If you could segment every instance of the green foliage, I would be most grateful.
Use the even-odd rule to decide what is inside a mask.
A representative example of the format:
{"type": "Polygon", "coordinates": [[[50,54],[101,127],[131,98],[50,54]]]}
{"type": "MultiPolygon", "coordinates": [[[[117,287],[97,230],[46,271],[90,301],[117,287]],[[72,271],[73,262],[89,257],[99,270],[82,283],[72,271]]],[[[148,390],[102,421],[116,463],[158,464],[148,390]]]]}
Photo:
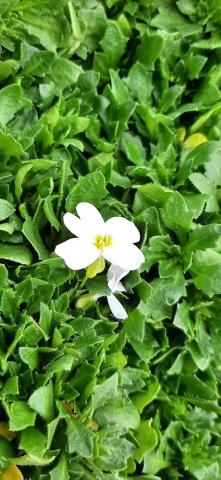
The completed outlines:
{"type": "Polygon", "coordinates": [[[217,0],[136,0],[1,0],[0,7],[0,314],[0,473],[13,463],[19,466],[26,480],[180,480],[221,480],[220,396],[221,218],[220,212],[221,190],[221,133],[220,48],[221,1],[217,0]],[[54,254],[55,246],[71,236],[61,221],[65,211],[75,212],[76,204],[85,200],[98,207],[105,219],[115,216],[123,216],[135,222],[141,233],[141,246],[146,259],[139,271],[130,273],[123,281],[127,291],[120,298],[129,314],[125,322],[117,322],[112,316],[105,301],[91,302],[86,311],[75,308],[77,300],[89,292],[105,296],[110,293],[106,280],[106,271],[99,277],[84,279],[85,272],[69,270],[54,254]],[[13,435],[9,441],[2,426],[13,435]]]}

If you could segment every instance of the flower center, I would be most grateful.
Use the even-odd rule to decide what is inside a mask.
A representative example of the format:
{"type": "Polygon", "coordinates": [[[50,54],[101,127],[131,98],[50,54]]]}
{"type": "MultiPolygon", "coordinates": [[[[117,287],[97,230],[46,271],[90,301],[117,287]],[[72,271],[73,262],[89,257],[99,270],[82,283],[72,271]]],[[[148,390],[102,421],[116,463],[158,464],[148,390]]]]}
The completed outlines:
{"type": "Polygon", "coordinates": [[[103,235],[105,236],[100,235],[96,235],[94,242],[94,244],[97,249],[102,251],[104,247],[108,247],[112,245],[112,236],[110,235],[103,235]]]}

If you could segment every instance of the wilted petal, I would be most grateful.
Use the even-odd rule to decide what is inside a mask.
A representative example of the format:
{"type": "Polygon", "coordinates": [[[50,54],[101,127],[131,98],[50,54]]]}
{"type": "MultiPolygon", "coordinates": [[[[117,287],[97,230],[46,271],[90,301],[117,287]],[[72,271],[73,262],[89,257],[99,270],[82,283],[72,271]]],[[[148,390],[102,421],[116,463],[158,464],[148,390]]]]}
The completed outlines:
{"type": "Polygon", "coordinates": [[[91,244],[83,241],[83,240],[77,238],[73,238],[62,243],[58,245],[55,250],[55,253],[63,259],[68,267],[74,270],[82,269],[94,262],[99,255],[99,251],[91,244]]]}
{"type": "Polygon", "coordinates": [[[104,258],[114,265],[120,267],[125,270],[137,270],[144,261],[144,255],[134,244],[115,242],[109,247],[104,247],[103,254],[104,258]]]}
{"type": "Polygon", "coordinates": [[[107,296],[107,300],[111,311],[115,318],[120,319],[118,320],[123,320],[127,318],[127,312],[119,301],[115,296],[116,295],[110,294],[112,295],[107,296]]]}
{"type": "Polygon", "coordinates": [[[111,217],[106,223],[106,230],[107,234],[110,234],[115,240],[115,238],[121,241],[124,241],[128,243],[135,243],[139,241],[140,239],[140,235],[139,231],[132,221],[130,221],[125,218],[121,217],[111,217]]]}
{"type": "Polygon", "coordinates": [[[111,265],[107,273],[108,286],[112,292],[118,291],[125,291],[125,289],[121,283],[120,282],[121,279],[126,276],[129,272],[128,270],[125,270],[115,265],[111,265]]]}

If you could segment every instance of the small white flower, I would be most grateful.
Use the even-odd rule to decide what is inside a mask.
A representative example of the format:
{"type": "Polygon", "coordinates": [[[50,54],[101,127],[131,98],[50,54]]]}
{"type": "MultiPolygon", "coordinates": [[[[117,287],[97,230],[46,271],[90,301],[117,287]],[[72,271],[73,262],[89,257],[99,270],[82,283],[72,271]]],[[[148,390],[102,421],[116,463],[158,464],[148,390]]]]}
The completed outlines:
{"type": "Polygon", "coordinates": [[[118,292],[125,292],[126,290],[120,280],[129,273],[129,271],[113,265],[111,265],[107,273],[108,285],[112,293],[106,297],[109,305],[109,307],[113,315],[118,319],[123,320],[127,318],[127,313],[126,311],[120,302],[113,293],[118,292]]]}
{"type": "MultiPolygon", "coordinates": [[[[108,286],[112,293],[106,296],[108,303],[110,309],[114,317],[120,320],[123,320],[127,318],[127,313],[126,311],[120,302],[113,293],[120,292],[125,292],[126,290],[120,280],[129,273],[129,272],[113,265],[111,265],[109,269],[107,274],[108,286]]],[[[79,298],[76,304],[76,308],[83,308],[87,307],[90,303],[95,301],[105,296],[101,294],[97,293],[89,293],[79,298]]]]}
{"type": "Polygon", "coordinates": [[[89,203],[83,202],[77,205],[76,210],[79,216],[78,217],[71,213],[66,213],[63,218],[65,226],[77,237],[66,241],[58,245],[54,252],[63,259],[68,267],[74,270],[82,269],[93,263],[101,256],[112,264],[120,267],[125,270],[134,270],[138,269],[145,259],[142,253],[134,244],[140,240],[140,235],[136,226],[130,221],[122,217],[113,217],[105,222],[96,207],[89,203]]]}

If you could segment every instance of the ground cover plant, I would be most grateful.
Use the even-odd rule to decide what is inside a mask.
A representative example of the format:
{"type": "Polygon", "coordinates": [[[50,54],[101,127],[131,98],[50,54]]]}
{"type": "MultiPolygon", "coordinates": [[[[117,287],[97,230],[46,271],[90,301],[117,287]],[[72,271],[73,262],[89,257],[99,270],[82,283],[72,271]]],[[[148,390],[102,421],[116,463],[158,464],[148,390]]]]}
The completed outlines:
{"type": "Polygon", "coordinates": [[[127,479],[140,480],[219,480],[221,476],[221,408],[219,402],[221,355],[220,293],[221,289],[221,221],[220,210],[221,188],[221,39],[220,34],[221,0],[1,0],[0,5],[0,383],[0,475],[5,480],[122,480],[127,479]],[[129,273],[123,280],[126,291],[117,295],[129,316],[118,322],[110,312],[106,298],[109,294],[105,271],[84,281],[85,270],[71,271],[55,253],[55,246],[71,237],[63,222],[64,212],[74,213],[79,202],[87,202],[96,206],[105,220],[119,215],[134,222],[142,235],[139,245],[146,259],[139,269],[129,273]],[[103,298],[89,302],[94,294],[103,298]]]}

